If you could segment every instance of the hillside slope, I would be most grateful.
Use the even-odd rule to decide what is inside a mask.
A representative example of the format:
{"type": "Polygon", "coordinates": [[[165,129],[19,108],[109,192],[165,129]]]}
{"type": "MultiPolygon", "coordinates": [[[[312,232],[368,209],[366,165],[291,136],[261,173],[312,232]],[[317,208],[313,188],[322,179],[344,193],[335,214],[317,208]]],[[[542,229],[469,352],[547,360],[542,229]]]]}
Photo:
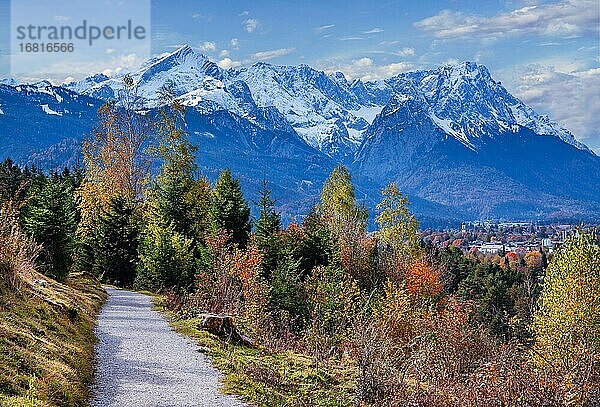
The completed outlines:
{"type": "Polygon", "coordinates": [[[19,288],[9,288],[5,281],[0,282],[0,406],[81,406],[86,404],[90,397],[89,386],[93,377],[93,347],[95,340],[93,329],[97,312],[106,298],[106,294],[97,279],[87,274],[73,274],[62,284],[35,272],[30,272],[19,284],[19,288]]]}

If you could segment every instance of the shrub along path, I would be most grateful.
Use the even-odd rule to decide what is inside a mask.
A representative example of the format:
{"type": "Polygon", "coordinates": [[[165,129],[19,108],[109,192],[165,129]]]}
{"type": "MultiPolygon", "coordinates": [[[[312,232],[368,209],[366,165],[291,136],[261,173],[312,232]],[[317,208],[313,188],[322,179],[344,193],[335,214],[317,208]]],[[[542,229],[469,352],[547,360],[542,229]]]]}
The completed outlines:
{"type": "Polygon", "coordinates": [[[218,389],[221,376],[219,372],[212,367],[207,357],[199,352],[197,345],[172,330],[162,315],[152,309],[150,297],[142,294],[108,288],[109,298],[99,317],[96,332],[98,339],[96,347],[97,367],[92,406],[241,406],[245,405],[233,397],[221,394],[218,389]]]}

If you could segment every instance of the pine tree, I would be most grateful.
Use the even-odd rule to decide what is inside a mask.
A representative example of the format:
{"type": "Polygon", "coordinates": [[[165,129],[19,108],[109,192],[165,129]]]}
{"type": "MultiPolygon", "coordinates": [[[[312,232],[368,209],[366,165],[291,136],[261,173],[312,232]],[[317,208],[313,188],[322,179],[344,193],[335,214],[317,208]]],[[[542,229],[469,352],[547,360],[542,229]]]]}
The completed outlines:
{"type": "Polygon", "coordinates": [[[23,214],[25,229],[33,238],[36,242],[42,245],[42,252],[38,260],[39,264],[38,268],[45,274],[57,279],[62,279],[69,273],[71,264],[72,245],[76,222],[75,206],[73,200],[73,191],[70,185],[54,174],[34,186],[34,193],[23,214]]]}
{"type": "Polygon", "coordinates": [[[159,146],[154,150],[162,163],[159,174],[148,194],[150,216],[166,225],[172,224],[175,231],[189,238],[198,240],[204,237],[208,228],[209,184],[205,179],[199,178],[195,155],[197,148],[189,141],[185,126],[185,110],[175,99],[172,91],[164,87],[161,91],[161,97],[169,104],[161,109],[158,130],[159,146]]]}
{"type": "Polygon", "coordinates": [[[162,161],[160,171],[152,186],[147,192],[147,209],[145,215],[145,230],[141,238],[140,257],[135,284],[136,288],[156,291],[166,288],[173,288],[184,291],[191,287],[194,281],[195,264],[202,259],[206,251],[203,240],[209,228],[210,185],[206,180],[198,177],[195,159],[196,147],[188,140],[185,125],[184,109],[175,99],[171,90],[163,88],[160,95],[168,105],[161,109],[158,130],[159,143],[154,152],[162,161]]]}
{"type": "Polygon", "coordinates": [[[16,198],[21,201],[25,196],[25,191],[22,190],[27,177],[23,172],[20,167],[15,164],[9,157],[0,163],[0,203],[9,199],[16,198]],[[19,193],[17,197],[17,192],[19,193]]]}
{"type": "Polygon", "coordinates": [[[212,195],[211,210],[211,216],[213,224],[213,228],[217,230],[224,230],[231,234],[231,242],[242,247],[246,247],[250,232],[250,210],[241,190],[239,180],[234,178],[229,170],[223,170],[216,182],[212,195]]]}
{"type": "Polygon", "coordinates": [[[99,215],[97,230],[93,244],[94,254],[94,261],[93,270],[102,280],[114,284],[129,287],[134,282],[138,255],[137,251],[138,247],[139,231],[133,208],[128,202],[127,197],[117,196],[111,199],[107,208],[99,215]]]}
{"type": "Polygon", "coordinates": [[[308,319],[309,309],[309,305],[304,288],[304,283],[299,260],[294,257],[292,253],[287,252],[282,254],[273,271],[270,281],[270,285],[269,298],[272,305],[279,309],[286,311],[292,318],[297,329],[301,329],[308,319]]]}
{"type": "Polygon", "coordinates": [[[545,271],[548,266],[548,261],[546,253],[542,248],[540,248],[541,258],[541,267],[542,273],[545,271]]]}
{"type": "Polygon", "coordinates": [[[256,222],[255,233],[258,239],[265,239],[273,235],[281,230],[281,218],[279,213],[275,211],[276,200],[272,199],[271,196],[272,191],[268,187],[267,181],[263,180],[263,188],[260,193],[260,198],[257,204],[259,208],[259,218],[256,222]]]}
{"type": "Polygon", "coordinates": [[[277,261],[280,243],[278,234],[281,230],[281,225],[280,214],[274,210],[276,201],[271,198],[271,191],[267,185],[266,179],[263,184],[263,188],[260,194],[260,198],[257,204],[259,208],[259,217],[255,224],[254,240],[257,247],[263,255],[262,265],[264,277],[269,277],[277,265],[277,261]]]}
{"type": "Polygon", "coordinates": [[[172,226],[160,226],[156,224],[149,224],[140,242],[140,258],[137,275],[134,285],[135,289],[144,289],[156,292],[168,288],[174,288],[182,292],[190,288],[194,282],[197,261],[194,252],[194,246],[192,240],[175,231],[172,226]]]}

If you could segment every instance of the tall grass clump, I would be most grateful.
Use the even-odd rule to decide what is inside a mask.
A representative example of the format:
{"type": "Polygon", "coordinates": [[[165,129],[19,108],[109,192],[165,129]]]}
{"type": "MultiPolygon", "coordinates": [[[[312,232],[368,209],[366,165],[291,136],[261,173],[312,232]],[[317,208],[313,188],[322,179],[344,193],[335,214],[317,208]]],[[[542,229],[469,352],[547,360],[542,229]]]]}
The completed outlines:
{"type": "Polygon", "coordinates": [[[23,204],[16,204],[13,199],[0,203],[0,281],[5,282],[9,289],[18,290],[23,280],[32,274],[35,268],[35,261],[41,248],[35,243],[21,230],[18,219],[20,210],[23,204]]]}

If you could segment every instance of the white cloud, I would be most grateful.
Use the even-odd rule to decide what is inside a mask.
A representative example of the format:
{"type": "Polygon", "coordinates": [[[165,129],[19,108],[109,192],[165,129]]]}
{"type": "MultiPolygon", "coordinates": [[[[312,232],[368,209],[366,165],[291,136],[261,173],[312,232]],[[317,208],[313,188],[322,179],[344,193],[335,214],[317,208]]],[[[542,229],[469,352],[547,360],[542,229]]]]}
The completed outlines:
{"type": "Polygon", "coordinates": [[[227,69],[234,67],[240,66],[242,64],[238,61],[233,61],[232,59],[228,58],[224,58],[216,63],[220,68],[227,69]]]}
{"type": "Polygon", "coordinates": [[[133,71],[138,69],[142,63],[147,61],[146,57],[140,56],[134,53],[129,54],[113,54],[99,61],[80,61],[76,62],[70,61],[63,61],[52,64],[41,71],[32,71],[29,76],[17,78],[24,82],[31,82],[43,79],[49,80],[53,83],[58,84],[63,83],[68,77],[69,81],[76,80],[80,80],[90,75],[98,73],[98,66],[107,67],[101,72],[108,76],[113,76],[119,73],[133,71]],[[66,77],[58,72],[70,72],[66,77]],[[57,74],[48,76],[47,72],[57,72],[57,74]]]}
{"type": "Polygon", "coordinates": [[[529,33],[551,36],[578,36],[586,32],[599,32],[598,18],[600,3],[596,0],[564,0],[556,3],[528,6],[495,15],[491,17],[472,15],[442,9],[438,14],[419,21],[413,25],[424,31],[429,32],[440,38],[469,37],[475,35],[489,37],[494,37],[506,35],[521,35],[529,33]]]}
{"type": "Polygon", "coordinates": [[[222,50],[221,50],[219,54],[219,57],[224,58],[222,57],[226,57],[230,55],[230,51],[226,49],[222,50]]]}
{"type": "Polygon", "coordinates": [[[378,65],[370,58],[365,57],[351,61],[349,64],[339,64],[323,69],[329,73],[339,71],[343,72],[348,79],[360,79],[364,81],[377,80],[388,78],[398,74],[399,73],[409,71],[415,68],[411,64],[404,62],[400,62],[383,65],[378,65]]]}
{"type": "Polygon", "coordinates": [[[272,50],[257,52],[251,55],[250,61],[258,61],[271,59],[287,55],[294,51],[296,48],[279,48],[281,49],[272,50]]]}
{"type": "Polygon", "coordinates": [[[107,48],[105,51],[106,54],[111,54],[115,52],[115,49],[113,48],[107,48]]]}
{"type": "Polygon", "coordinates": [[[363,37],[353,36],[348,36],[344,37],[340,37],[339,40],[342,41],[362,40],[364,39],[363,37]]]}
{"type": "Polygon", "coordinates": [[[575,61],[555,61],[554,65],[538,64],[531,64],[518,67],[510,73],[505,72],[502,76],[506,77],[507,88],[524,102],[532,107],[538,112],[548,114],[552,120],[556,120],[573,133],[580,140],[596,151],[600,152],[600,94],[600,68],[587,69],[579,66],[575,61]]]}
{"type": "Polygon", "coordinates": [[[415,49],[411,47],[405,47],[399,51],[394,53],[394,54],[399,56],[404,57],[414,56],[415,54],[415,49]]]}
{"type": "Polygon", "coordinates": [[[230,43],[231,47],[235,50],[239,50],[239,44],[240,46],[238,38],[232,38],[230,41],[230,43]]]}
{"type": "Polygon", "coordinates": [[[251,13],[247,10],[245,10],[238,14],[238,16],[247,16],[251,13]]]}
{"type": "Polygon", "coordinates": [[[243,24],[245,29],[248,33],[252,33],[253,32],[259,27],[260,23],[258,19],[250,18],[246,20],[245,20],[243,24]]]}
{"type": "Polygon", "coordinates": [[[204,52],[211,52],[216,51],[216,46],[215,42],[206,41],[202,43],[200,47],[200,50],[204,52]]]}
{"type": "Polygon", "coordinates": [[[210,22],[213,20],[213,16],[209,14],[195,13],[193,13],[192,16],[193,19],[201,20],[203,21],[210,22]]]}
{"type": "Polygon", "coordinates": [[[400,41],[396,40],[391,41],[383,40],[385,41],[381,41],[378,45],[384,46],[391,45],[395,45],[400,43],[400,41]]]}
{"type": "Polygon", "coordinates": [[[328,24],[319,27],[315,27],[314,30],[315,32],[320,33],[324,32],[325,31],[335,27],[335,24],[328,24]]]}
{"type": "Polygon", "coordinates": [[[376,27],[372,29],[367,31],[363,31],[363,34],[372,34],[384,32],[384,30],[380,28],[376,27]]]}

